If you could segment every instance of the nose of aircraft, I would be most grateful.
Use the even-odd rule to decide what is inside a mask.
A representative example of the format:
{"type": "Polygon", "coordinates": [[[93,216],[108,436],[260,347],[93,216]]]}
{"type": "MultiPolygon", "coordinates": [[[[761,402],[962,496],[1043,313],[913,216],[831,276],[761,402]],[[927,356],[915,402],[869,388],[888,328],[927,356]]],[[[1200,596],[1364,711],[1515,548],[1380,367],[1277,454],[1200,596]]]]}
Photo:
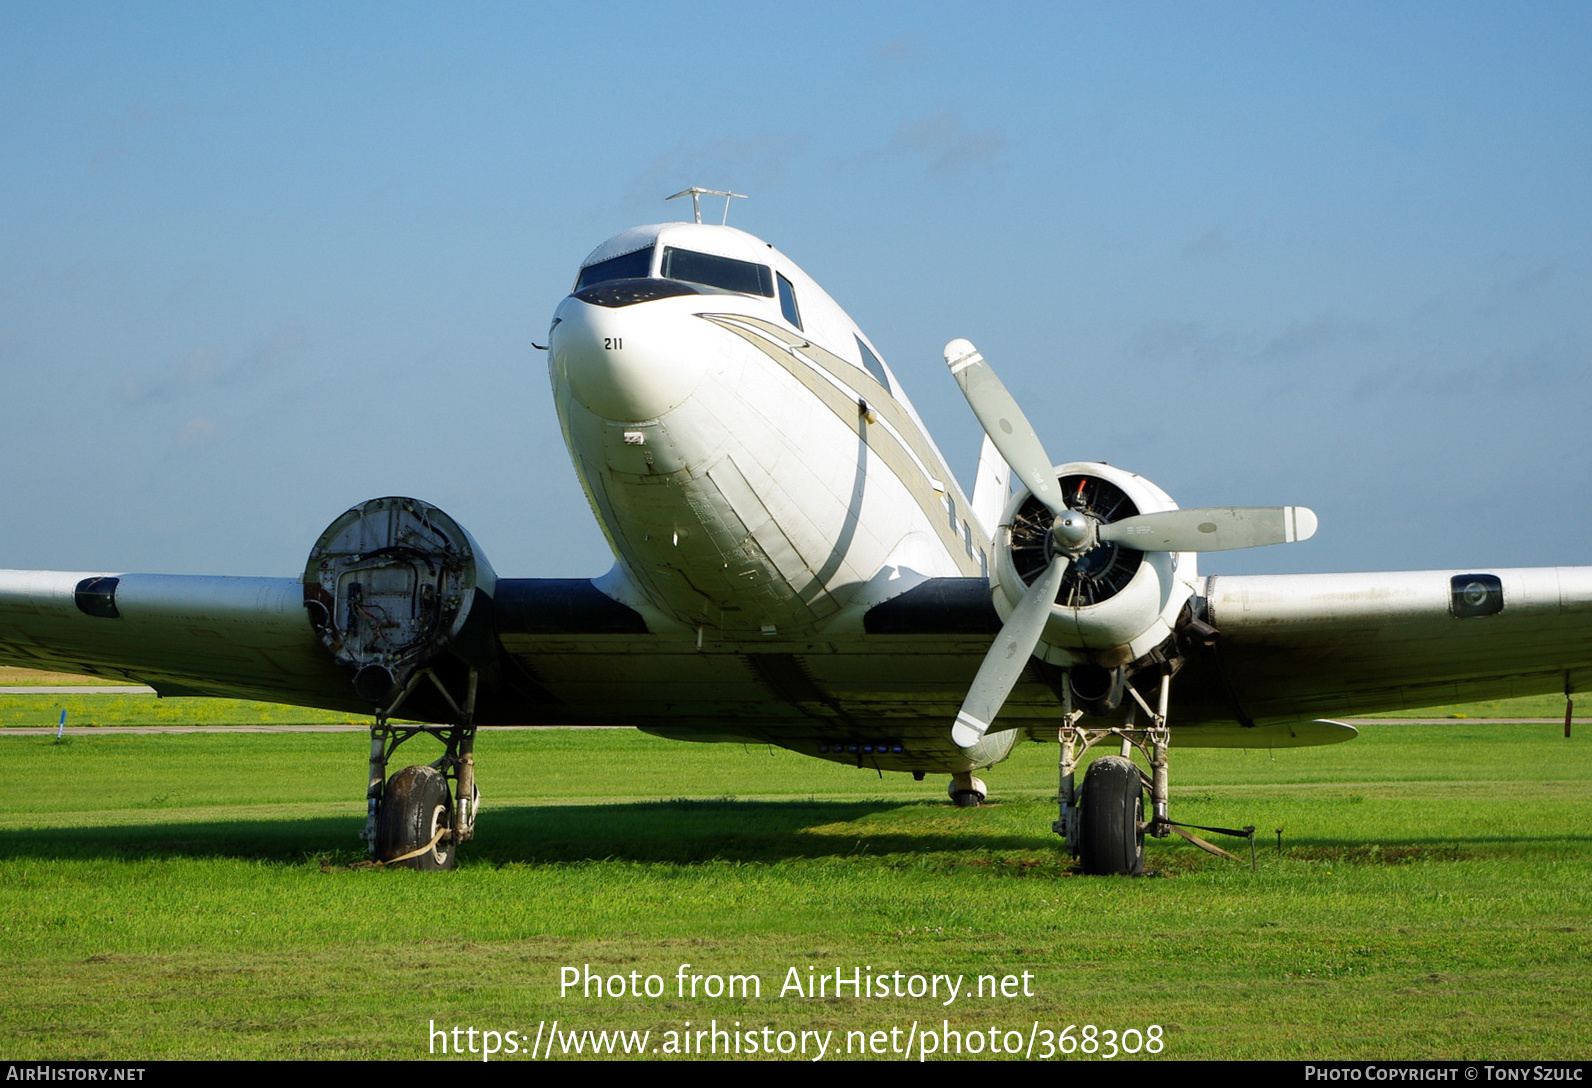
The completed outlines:
{"type": "Polygon", "coordinates": [[[700,383],[705,369],[704,337],[710,326],[672,301],[613,307],[591,304],[572,297],[561,306],[549,345],[555,384],[564,382],[575,401],[600,418],[616,422],[639,423],[657,418],[682,404],[700,383]]]}

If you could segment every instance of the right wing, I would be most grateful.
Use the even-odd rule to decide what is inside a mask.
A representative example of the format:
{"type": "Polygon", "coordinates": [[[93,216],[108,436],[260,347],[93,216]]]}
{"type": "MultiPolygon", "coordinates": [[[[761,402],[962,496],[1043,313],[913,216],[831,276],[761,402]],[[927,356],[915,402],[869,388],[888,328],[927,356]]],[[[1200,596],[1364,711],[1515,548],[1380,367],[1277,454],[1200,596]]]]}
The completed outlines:
{"type": "Polygon", "coordinates": [[[336,667],[318,641],[306,617],[302,584],[291,578],[250,578],[11,570],[0,572],[0,664],[93,675],[152,685],[160,695],[199,695],[281,702],[368,713],[369,709],[354,693],[345,672],[336,667]]]}

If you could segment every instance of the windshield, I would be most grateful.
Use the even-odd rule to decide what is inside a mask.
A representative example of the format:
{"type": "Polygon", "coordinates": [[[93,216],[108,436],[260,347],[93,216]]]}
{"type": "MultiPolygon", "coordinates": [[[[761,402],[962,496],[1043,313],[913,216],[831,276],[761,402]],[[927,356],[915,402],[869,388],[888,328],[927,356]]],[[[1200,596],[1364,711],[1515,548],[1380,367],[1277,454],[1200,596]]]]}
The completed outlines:
{"type": "Polygon", "coordinates": [[[575,288],[576,292],[594,284],[612,280],[632,278],[644,278],[649,276],[654,248],[649,247],[590,265],[580,271],[575,288]]]}
{"type": "Polygon", "coordinates": [[[661,272],[662,277],[701,284],[739,293],[771,297],[775,295],[773,274],[770,267],[746,261],[666,246],[664,250],[661,272]]]}

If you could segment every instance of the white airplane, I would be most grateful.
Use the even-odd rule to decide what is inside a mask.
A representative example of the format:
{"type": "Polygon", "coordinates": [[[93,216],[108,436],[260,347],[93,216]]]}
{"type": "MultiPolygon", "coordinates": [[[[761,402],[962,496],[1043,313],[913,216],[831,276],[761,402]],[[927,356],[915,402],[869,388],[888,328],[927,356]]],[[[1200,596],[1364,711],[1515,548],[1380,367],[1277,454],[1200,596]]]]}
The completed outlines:
{"type": "Polygon", "coordinates": [[[1469,700],[1574,691],[1592,677],[1592,567],[1200,578],[1197,553],[1305,540],[1317,522],[1305,507],[1181,509],[1148,479],[1098,462],[1053,463],[1016,402],[966,339],[947,344],[946,361],[987,434],[971,500],[958,485],[880,351],[823,289],[769,243],[697,220],[633,228],[596,247],[554,315],[547,352],[559,419],[573,463],[617,561],[598,579],[499,579],[474,540],[443,511],[413,498],[375,498],[344,513],[318,539],[300,579],[195,577],[101,572],[0,571],[0,663],[124,678],[168,694],[249,698],[373,714],[366,838],[377,859],[422,868],[449,868],[475,827],[475,728],[499,724],[629,725],[672,739],[758,741],[863,768],[949,775],[952,800],[970,806],[986,797],[977,773],[1003,760],[1020,737],[1060,741],[1060,817],[1054,826],[1087,873],[1140,873],[1144,838],[1177,833],[1210,847],[1169,817],[1168,749],[1176,747],[1287,747],[1348,741],[1356,730],[1329,717],[1469,700]],[[386,774],[396,747],[423,732],[443,742],[440,760],[386,774]],[[1074,771],[1094,744],[1117,745],[1075,786],[1074,771]]]}

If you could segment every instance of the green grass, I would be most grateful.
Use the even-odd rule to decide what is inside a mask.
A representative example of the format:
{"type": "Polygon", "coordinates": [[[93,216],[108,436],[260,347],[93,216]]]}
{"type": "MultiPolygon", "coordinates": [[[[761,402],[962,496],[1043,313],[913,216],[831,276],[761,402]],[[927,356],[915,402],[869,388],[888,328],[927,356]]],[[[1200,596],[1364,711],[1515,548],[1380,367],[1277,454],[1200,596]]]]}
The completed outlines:
{"type": "Polygon", "coordinates": [[[0,694],[0,727],[56,727],[63,709],[67,712],[67,726],[144,726],[249,724],[268,725],[312,724],[369,724],[369,717],[279,704],[196,697],[160,698],[151,694],[109,695],[56,695],[0,694]]]}
{"type": "Polygon", "coordinates": [[[1260,827],[1258,873],[1169,839],[1149,844],[1152,879],[1077,878],[1047,829],[1054,816],[1055,747],[1027,744],[987,776],[995,803],[974,811],[949,807],[940,782],[862,772],[759,747],[670,743],[626,731],[487,732],[477,745],[487,808],[457,873],[421,874],[359,867],[365,738],[342,734],[5,737],[13,794],[1,813],[0,1034],[8,1058],[425,1057],[428,1023],[535,1032],[537,1025],[662,1031],[730,1024],[844,1032],[949,1022],[952,1029],[1164,1026],[1168,1058],[1582,1058],[1592,1037],[1584,1016],[1592,954],[1592,833],[1587,832],[1592,749],[1553,726],[1456,724],[1369,726],[1355,743],[1313,750],[1173,753],[1174,817],[1191,823],[1260,827]],[[802,999],[777,993],[790,967],[963,974],[1033,973],[1035,996],[940,1004],[912,997],[802,999]],[[765,985],[762,999],[560,997],[559,968],[589,964],[602,973],[674,975],[681,962],[702,973],[756,973],[765,985]]]}

